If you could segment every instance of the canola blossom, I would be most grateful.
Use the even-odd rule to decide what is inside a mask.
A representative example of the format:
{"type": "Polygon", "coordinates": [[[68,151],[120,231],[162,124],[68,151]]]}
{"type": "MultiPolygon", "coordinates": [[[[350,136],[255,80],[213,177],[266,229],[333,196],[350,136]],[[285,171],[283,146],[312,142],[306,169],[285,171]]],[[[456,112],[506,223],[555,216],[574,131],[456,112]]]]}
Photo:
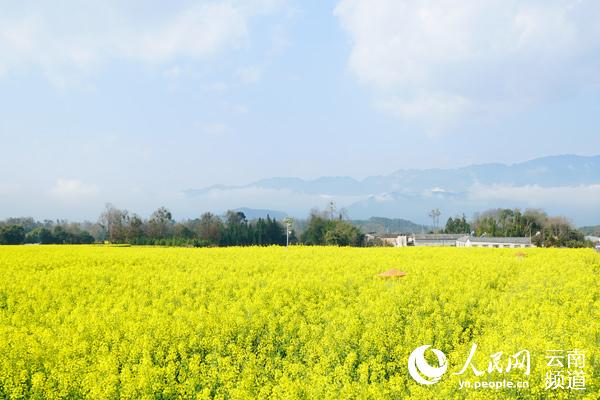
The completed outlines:
{"type": "Polygon", "coordinates": [[[511,249],[272,247],[195,249],[88,246],[0,246],[0,398],[77,399],[198,398],[237,399],[421,399],[566,398],[597,399],[600,395],[600,255],[589,249],[511,249]],[[415,368],[439,376],[417,382],[408,371],[409,359],[415,360],[415,368]],[[500,382],[527,381],[527,387],[473,387],[479,382],[500,382]],[[401,277],[383,278],[377,275],[394,268],[407,274],[401,277]],[[549,351],[564,351],[565,358],[548,358],[549,351]],[[570,358],[576,348],[586,358],[570,358]],[[523,356],[530,355],[527,374],[523,356]]]}

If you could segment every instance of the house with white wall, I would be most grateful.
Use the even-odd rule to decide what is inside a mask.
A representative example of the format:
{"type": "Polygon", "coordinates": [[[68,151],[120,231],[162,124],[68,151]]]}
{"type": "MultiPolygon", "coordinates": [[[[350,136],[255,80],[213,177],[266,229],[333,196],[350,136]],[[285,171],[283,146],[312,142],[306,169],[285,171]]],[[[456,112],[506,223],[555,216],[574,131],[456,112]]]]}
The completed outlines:
{"type": "Polygon", "coordinates": [[[526,248],[535,247],[532,242],[530,237],[493,237],[483,236],[479,237],[473,236],[464,236],[456,240],[456,247],[476,247],[499,248],[526,248]]]}

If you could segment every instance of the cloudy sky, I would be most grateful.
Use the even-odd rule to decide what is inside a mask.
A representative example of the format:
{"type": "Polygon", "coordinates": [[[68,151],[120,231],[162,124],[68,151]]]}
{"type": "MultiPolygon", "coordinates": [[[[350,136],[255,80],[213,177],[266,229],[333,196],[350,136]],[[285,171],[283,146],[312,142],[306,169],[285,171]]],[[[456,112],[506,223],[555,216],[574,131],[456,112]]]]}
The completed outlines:
{"type": "MultiPolygon", "coordinates": [[[[405,168],[454,167],[486,162],[518,162],[545,155],[569,153],[587,155],[600,153],[599,117],[600,113],[600,3],[594,0],[485,0],[473,2],[405,0],[349,0],[327,1],[270,0],[154,1],[72,0],[50,1],[0,1],[0,216],[31,215],[40,218],[95,218],[106,201],[146,214],[163,203],[176,209],[182,190],[220,183],[235,185],[274,175],[312,178],[325,175],[361,178],[405,168]]],[[[196,212],[191,208],[181,208],[183,215],[196,212]]]]}

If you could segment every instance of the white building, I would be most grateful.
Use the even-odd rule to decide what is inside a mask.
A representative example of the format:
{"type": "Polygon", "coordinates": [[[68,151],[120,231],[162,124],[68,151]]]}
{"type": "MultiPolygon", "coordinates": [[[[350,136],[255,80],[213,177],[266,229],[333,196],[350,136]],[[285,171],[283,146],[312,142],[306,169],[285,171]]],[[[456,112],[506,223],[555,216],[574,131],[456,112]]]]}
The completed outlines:
{"type": "Polygon", "coordinates": [[[588,240],[596,244],[600,245],[600,237],[596,236],[591,236],[591,235],[589,236],[585,236],[585,240],[588,240]]]}
{"type": "Polygon", "coordinates": [[[532,243],[530,237],[489,237],[485,236],[481,237],[469,236],[464,236],[456,240],[456,247],[476,247],[499,248],[526,248],[535,247],[532,243]]]}
{"type": "Polygon", "coordinates": [[[463,234],[415,234],[408,238],[409,246],[412,242],[412,245],[417,246],[437,247],[446,246],[455,246],[458,239],[465,235],[463,234]]]}
{"type": "Polygon", "coordinates": [[[405,235],[391,234],[384,234],[377,237],[382,241],[382,242],[385,246],[402,247],[407,246],[407,236],[405,235]]]}
{"type": "Polygon", "coordinates": [[[379,235],[372,234],[366,234],[367,241],[380,240],[382,245],[387,246],[399,247],[412,246],[441,247],[477,247],[500,248],[524,248],[535,247],[532,243],[530,237],[479,237],[460,234],[386,234],[379,235]]]}

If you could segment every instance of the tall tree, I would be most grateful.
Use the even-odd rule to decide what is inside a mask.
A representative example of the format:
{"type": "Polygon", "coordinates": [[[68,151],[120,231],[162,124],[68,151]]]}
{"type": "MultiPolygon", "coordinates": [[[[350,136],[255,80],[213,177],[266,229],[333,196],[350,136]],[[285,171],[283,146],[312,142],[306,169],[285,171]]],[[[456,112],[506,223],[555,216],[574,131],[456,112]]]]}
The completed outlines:
{"type": "Polygon", "coordinates": [[[223,223],[220,218],[213,214],[209,212],[202,214],[196,228],[199,239],[211,245],[217,245],[220,243],[224,228],[223,223]]]}
{"type": "Polygon", "coordinates": [[[121,210],[109,203],[105,205],[105,209],[100,216],[98,223],[103,229],[106,240],[118,243],[126,241],[126,233],[129,216],[127,210],[121,210]]]}
{"type": "Polygon", "coordinates": [[[246,245],[251,244],[251,240],[249,232],[248,222],[244,213],[242,212],[228,210],[225,216],[225,230],[222,239],[222,243],[226,245],[246,245]]]}
{"type": "Polygon", "coordinates": [[[148,232],[151,237],[158,239],[163,239],[169,236],[171,227],[174,223],[171,212],[163,206],[154,211],[148,221],[148,232]]]}

